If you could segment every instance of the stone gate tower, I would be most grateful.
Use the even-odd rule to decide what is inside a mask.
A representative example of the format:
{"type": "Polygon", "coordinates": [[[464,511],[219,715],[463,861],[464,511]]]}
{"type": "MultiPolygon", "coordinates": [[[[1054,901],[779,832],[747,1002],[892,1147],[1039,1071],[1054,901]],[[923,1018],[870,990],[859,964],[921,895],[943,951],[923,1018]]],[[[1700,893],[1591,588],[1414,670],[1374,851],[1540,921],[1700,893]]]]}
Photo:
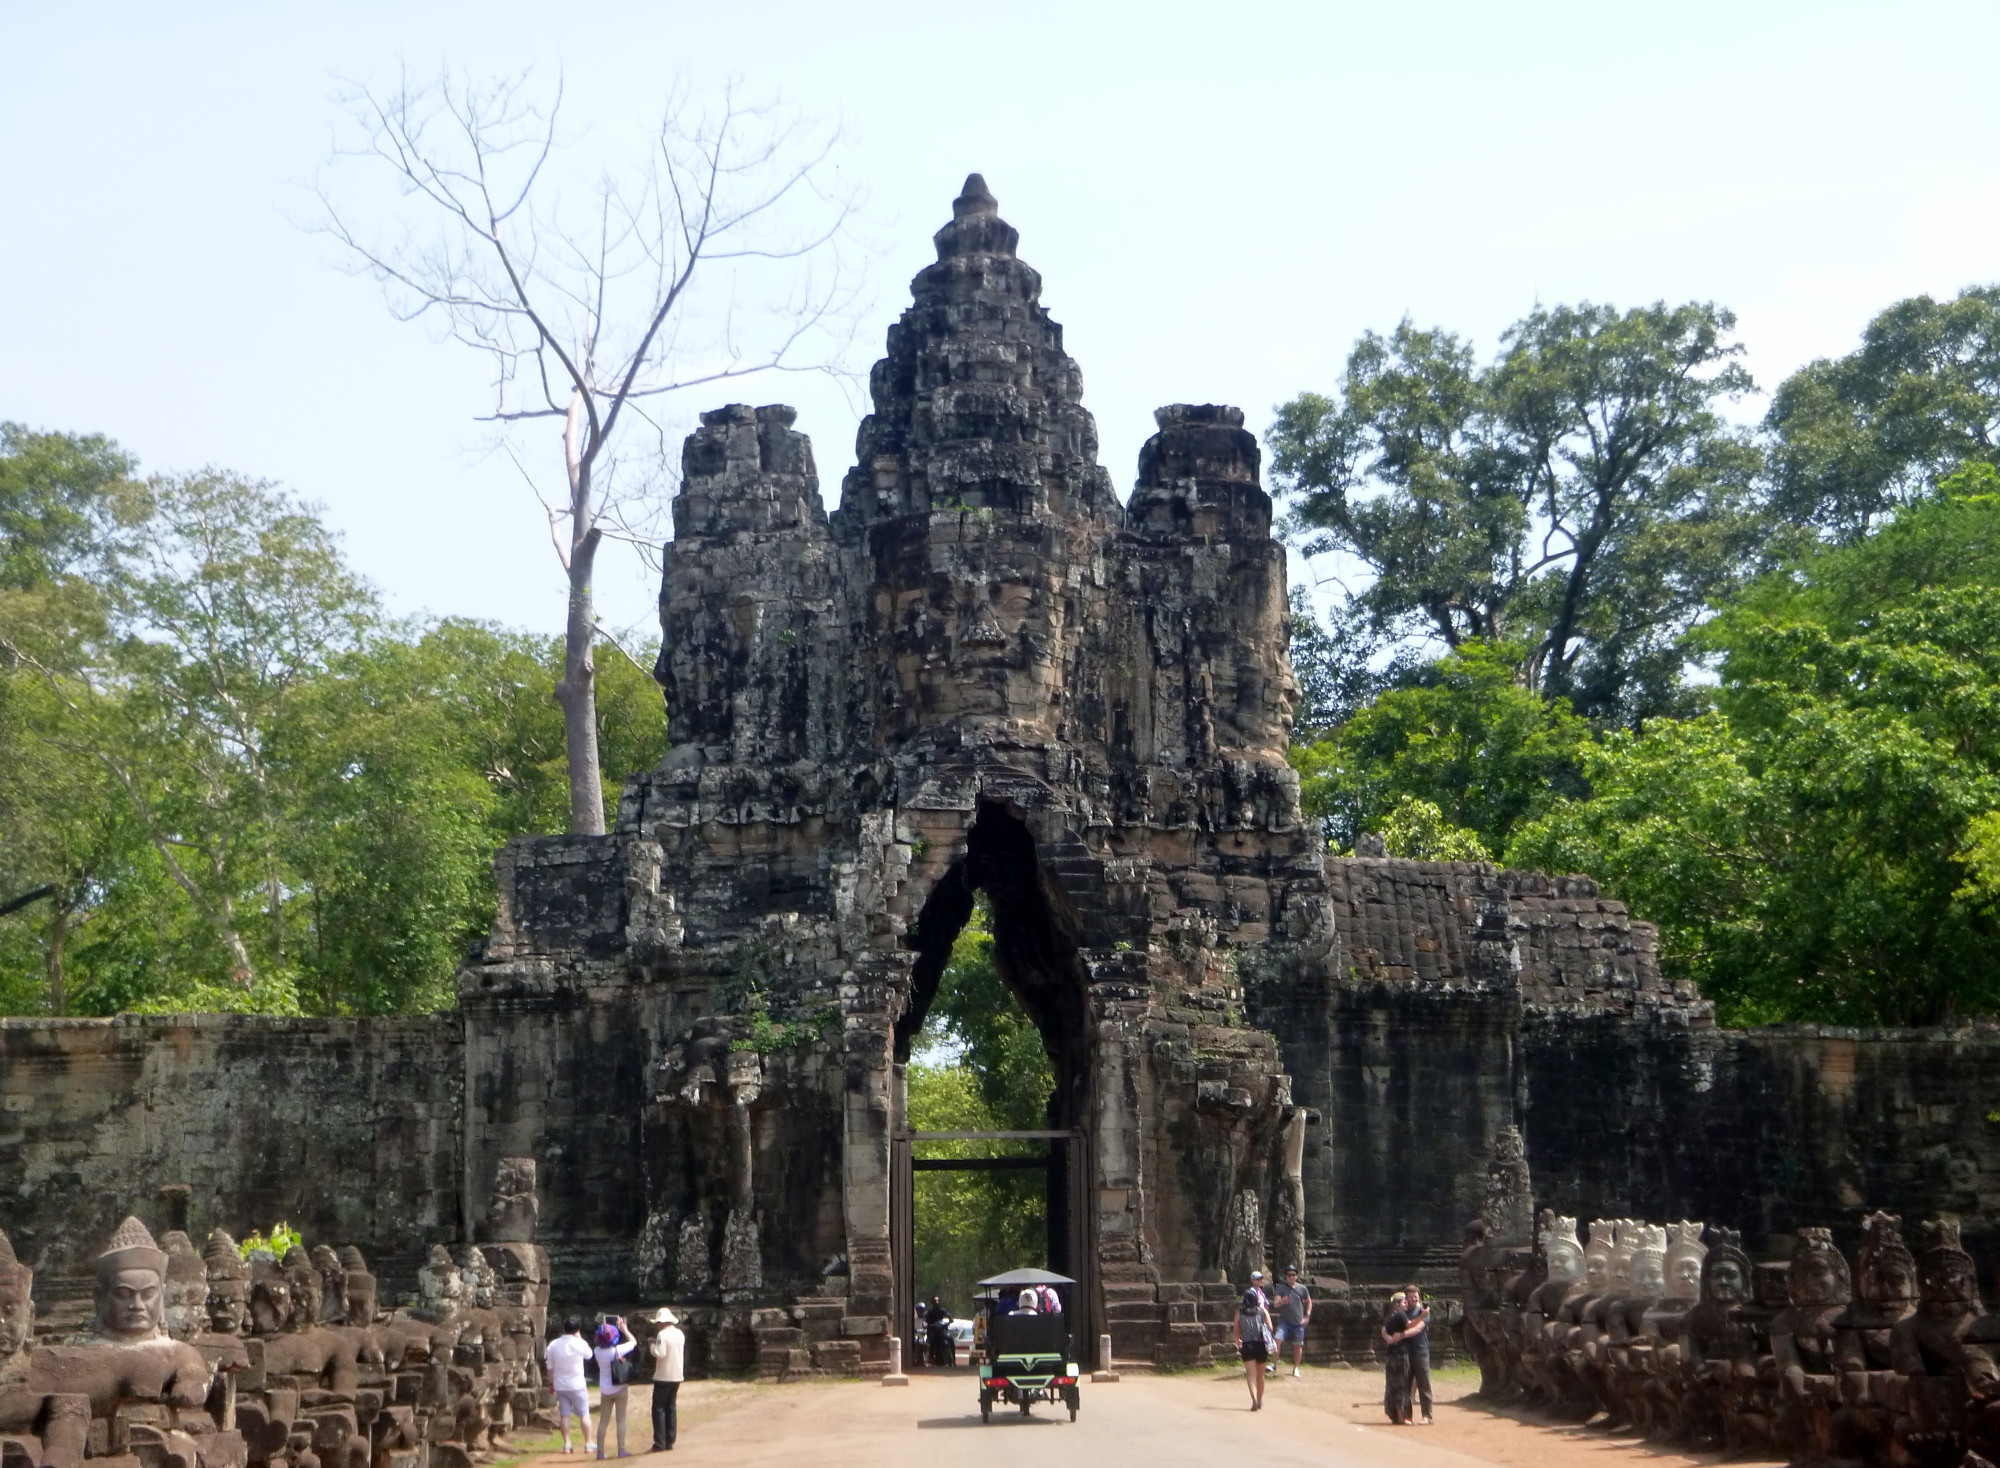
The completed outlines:
{"type": "MultiPolygon", "coordinates": [[[[1340,975],[1383,954],[1336,952],[1343,924],[1365,936],[1371,895],[1390,890],[1399,927],[1447,979],[1518,987],[1516,892],[1488,867],[1382,863],[1372,877],[1330,884],[1285,754],[1295,688],[1288,665],[1285,558],[1240,409],[1164,406],[1123,506],[1102,466],[1079,372],[991,193],[969,177],[871,376],[872,405],[833,515],[823,511],[812,449],[789,407],[722,407],[688,438],[661,600],[669,754],[626,786],[613,835],[515,842],[499,859],[502,905],[490,942],[460,980],[466,1032],[469,1179],[503,1155],[544,1155],[552,1201],[576,1188],[593,1203],[550,1229],[559,1274],[705,1302],[722,1359],[806,1351],[886,1354],[885,1321],[907,1317],[894,1199],[907,1149],[901,1071],[977,893],[991,904],[999,969],[1043,1036],[1058,1078],[1048,1125],[1068,1138],[1051,1176],[1051,1263],[1085,1282],[1085,1331],[1112,1326],[1120,1352],[1192,1359],[1206,1339],[1201,1298],[1274,1250],[1295,1261],[1312,1245],[1305,1126],[1275,1040],[1250,1012],[1290,1013],[1323,1058],[1340,975]]],[[[1514,1120],[1505,1076],[1459,1122],[1477,1159],[1488,1123],[1514,1120]]],[[[1650,953],[1625,944],[1633,989],[1650,982],[1650,953]]]]}

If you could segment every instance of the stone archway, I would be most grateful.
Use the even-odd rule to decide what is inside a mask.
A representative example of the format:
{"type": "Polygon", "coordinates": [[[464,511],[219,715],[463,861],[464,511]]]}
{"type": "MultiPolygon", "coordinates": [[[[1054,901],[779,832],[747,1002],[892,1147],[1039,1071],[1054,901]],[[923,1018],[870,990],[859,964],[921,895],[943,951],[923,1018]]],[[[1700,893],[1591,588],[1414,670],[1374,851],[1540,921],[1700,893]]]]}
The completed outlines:
{"type": "Polygon", "coordinates": [[[1040,860],[1033,831],[1009,801],[981,798],[960,854],[931,890],[905,943],[914,954],[908,1002],[894,1029],[895,1096],[891,1169],[891,1258],[897,1284],[898,1329],[909,1329],[915,1264],[914,1163],[904,1075],[912,1047],[935,1000],[954,945],[982,894],[992,910],[996,963],[1002,979],[1039,1032],[1056,1078],[1041,1129],[1015,1134],[1015,1139],[1047,1146],[1046,1257],[1049,1268],[1078,1280],[1071,1326],[1077,1351],[1088,1349],[1099,1318],[1092,1208],[1092,1097],[1096,1050],[1090,1026],[1089,972],[1080,946],[1085,926],[1073,900],[1040,860]]]}

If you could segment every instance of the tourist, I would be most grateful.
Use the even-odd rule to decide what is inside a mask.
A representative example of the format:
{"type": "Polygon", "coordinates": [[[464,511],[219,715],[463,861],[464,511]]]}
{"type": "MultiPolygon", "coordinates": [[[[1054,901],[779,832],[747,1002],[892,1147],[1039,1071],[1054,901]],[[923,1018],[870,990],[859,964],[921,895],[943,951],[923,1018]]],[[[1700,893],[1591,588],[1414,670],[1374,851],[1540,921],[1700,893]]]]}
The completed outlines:
{"type": "Polygon", "coordinates": [[[685,1335],[678,1325],[678,1317],[670,1308],[662,1307],[654,1312],[652,1319],[660,1328],[653,1337],[650,1348],[654,1361],[651,1411],[653,1438],[652,1450],[656,1452],[673,1450],[677,1436],[677,1395],[685,1375],[685,1335]]]}
{"type": "Polygon", "coordinates": [[[949,1329],[955,1317],[942,1305],[940,1296],[934,1295],[924,1315],[925,1333],[928,1363],[933,1366],[948,1366],[956,1364],[956,1350],[949,1329]]]}
{"type": "Polygon", "coordinates": [[[1430,1308],[1422,1302],[1420,1287],[1411,1283],[1398,1298],[1402,1303],[1384,1326],[1384,1340],[1391,1342],[1390,1353],[1401,1357],[1402,1388],[1397,1404],[1400,1408],[1400,1422],[1407,1426],[1411,1413],[1410,1397],[1413,1389],[1420,1404],[1422,1425],[1429,1426],[1433,1421],[1433,1398],[1429,1372],[1428,1333],[1430,1308]]]}
{"type": "Polygon", "coordinates": [[[584,1452],[593,1451],[591,1420],[583,1363],[591,1358],[591,1348],[583,1339],[581,1321],[572,1316],[565,1321],[562,1334],[548,1344],[544,1353],[551,1388],[557,1400],[564,1454],[572,1452],[569,1421],[574,1416],[581,1425],[584,1452]]]}
{"type": "Polygon", "coordinates": [[[1270,1357],[1271,1322],[1267,1298],[1262,1287],[1263,1271],[1252,1270],[1248,1289],[1244,1291],[1232,1323],[1233,1335],[1243,1360],[1251,1398],[1251,1411],[1260,1410],[1263,1402],[1265,1366],[1270,1357]]]}
{"type": "Polygon", "coordinates": [[[637,1344],[622,1316],[607,1318],[596,1331],[594,1356],[597,1366],[600,1396],[596,1455],[599,1460],[605,1459],[612,1418],[616,1419],[619,1457],[631,1456],[626,1449],[626,1432],[629,1368],[627,1359],[637,1344]]]}
{"type": "MultiPolygon", "coordinates": [[[[1301,1281],[1298,1267],[1293,1265],[1286,1268],[1284,1281],[1273,1290],[1273,1304],[1276,1309],[1277,1343],[1280,1348],[1288,1341],[1292,1344],[1294,1364],[1293,1378],[1300,1378],[1304,1343],[1313,1302],[1308,1287],[1301,1281]]],[[[1274,1359],[1270,1368],[1275,1373],[1278,1362],[1274,1359]]]]}
{"type": "Polygon", "coordinates": [[[1407,1295],[1399,1290],[1389,1298],[1382,1328],[1384,1347],[1385,1386],[1384,1403],[1385,1411],[1393,1425],[1406,1425],[1409,1414],[1409,1377],[1406,1355],[1402,1348],[1403,1332],[1408,1326],[1408,1317],[1403,1313],[1407,1295]]]}

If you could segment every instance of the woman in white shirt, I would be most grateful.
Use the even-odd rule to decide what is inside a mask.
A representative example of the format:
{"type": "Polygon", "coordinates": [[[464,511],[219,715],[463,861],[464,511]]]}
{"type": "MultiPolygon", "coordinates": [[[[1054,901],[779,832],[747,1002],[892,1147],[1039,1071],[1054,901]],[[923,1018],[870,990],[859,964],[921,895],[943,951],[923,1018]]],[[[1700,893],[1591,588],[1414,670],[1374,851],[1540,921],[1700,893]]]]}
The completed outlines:
{"type": "Polygon", "coordinates": [[[626,1424],[628,1388],[620,1378],[628,1373],[623,1361],[636,1347],[637,1341],[627,1328],[623,1316],[608,1318],[597,1330],[593,1355],[597,1364],[600,1395],[596,1455],[599,1460],[604,1459],[612,1418],[616,1419],[619,1457],[631,1456],[626,1449],[626,1424]]]}

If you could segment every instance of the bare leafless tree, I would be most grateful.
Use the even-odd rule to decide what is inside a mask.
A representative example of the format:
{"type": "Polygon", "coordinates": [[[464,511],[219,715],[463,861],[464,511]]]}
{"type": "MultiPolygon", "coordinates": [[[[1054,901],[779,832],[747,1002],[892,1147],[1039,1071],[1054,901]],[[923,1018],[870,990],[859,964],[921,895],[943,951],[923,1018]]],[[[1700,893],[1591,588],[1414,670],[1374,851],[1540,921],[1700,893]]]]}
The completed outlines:
{"type": "Polygon", "coordinates": [[[377,279],[399,319],[438,322],[442,335],[485,353],[493,368],[491,424],[542,502],[568,587],[564,673],[555,690],[565,714],[572,833],[603,834],[605,814],[596,738],[594,644],[600,633],[591,587],[598,551],[606,536],[643,542],[637,523],[671,471],[656,400],[694,386],[765,371],[838,370],[853,326],[859,278],[850,232],[859,198],[837,178],[838,128],[801,120],[781,106],[747,102],[733,84],[710,98],[679,87],[667,99],[643,160],[586,178],[569,166],[580,152],[561,133],[561,80],[542,97],[527,76],[481,83],[451,75],[417,84],[405,73],[391,89],[350,86],[342,103],[356,136],[339,147],[319,189],[320,221],[358,271],[377,279]],[[543,491],[535,454],[521,454],[513,432],[538,422],[561,428],[562,492],[543,491]],[[357,160],[398,187],[390,228],[361,228],[382,209],[334,187],[357,178],[357,160]],[[654,443],[618,486],[617,432],[632,418],[649,426],[654,443]]]}

